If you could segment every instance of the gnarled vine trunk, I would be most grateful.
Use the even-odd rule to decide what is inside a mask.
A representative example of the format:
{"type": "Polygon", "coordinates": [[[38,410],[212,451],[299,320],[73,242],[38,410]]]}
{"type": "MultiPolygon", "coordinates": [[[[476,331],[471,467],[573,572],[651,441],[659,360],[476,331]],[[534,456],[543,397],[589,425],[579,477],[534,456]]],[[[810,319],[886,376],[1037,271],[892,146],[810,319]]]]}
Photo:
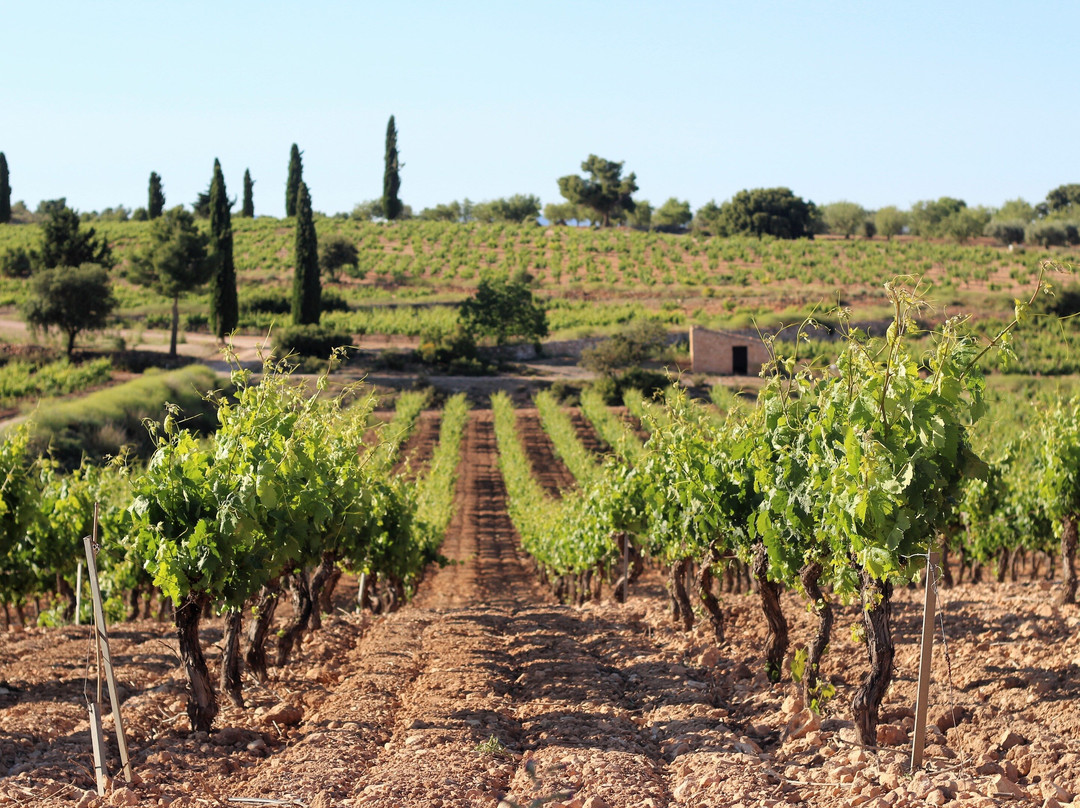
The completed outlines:
{"type": "Polygon", "coordinates": [[[140,594],[138,587],[130,589],[128,605],[129,609],[125,617],[125,622],[131,622],[138,619],[140,610],[140,604],[139,600],[140,594]]]}
{"type": "Polygon", "coordinates": [[[820,662],[830,638],[834,617],[831,605],[825,598],[820,588],[819,581],[823,570],[821,564],[814,561],[804,566],[800,573],[800,580],[818,618],[818,626],[816,634],[807,647],[807,658],[803,681],[803,701],[808,707],[820,693],[820,662]]]}
{"type": "Polygon", "coordinates": [[[769,629],[765,647],[766,670],[769,680],[774,683],[779,682],[782,675],[782,667],[788,644],[788,628],[780,603],[780,585],[769,580],[767,575],[768,565],[766,548],[762,542],[756,546],[753,561],[753,576],[757,583],[763,609],[769,629]]]}
{"type": "Polygon", "coordinates": [[[188,677],[189,687],[187,711],[193,732],[209,732],[219,709],[199,639],[199,626],[202,613],[210,600],[207,594],[191,592],[187,595],[174,612],[174,620],[177,631],[181,659],[188,677]]]}
{"type": "Polygon", "coordinates": [[[1003,547],[999,552],[996,561],[996,579],[997,583],[1004,583],[1009,565],[1009,553],[1008,549],[1003,547]]]}
{"type": "Polygon", "coordinates": [[[941,554],[941,566],[943,582],[944,586],[950,588],[954,585],[954,580],[952,574],[949,556],[949,552],[948,541],[943,543],[941,554]]]}
{"type": "Polygon", "coordinates": [[[669,584],[674,605],[674,619],[680,622],[684,631],[692,630],[694,618],[686,585],[687,572],[691,563],[689,557],[677,561],[672,565],[669,584]]]}
{"type": "Polygon", "coordinates": [[[864,569],[860,571],[861,585],[862,616],[871,668],[853,697],[852,706],[857,743],[870,747],[876,747],[876,731],[879,706],[891,682],[893,661],[895,653],[890,627],[892,586],[888,583],[879,581],[864,569]]]}
{"type": "Polygon", "coordinates": [[[320,608],[322,612],[328,614],[333,611],[333,596],[342,575],[342,569],[336,565],[332,569],[329,576],[323,586],[320,595],[320,608]]]}
{"type": "Polygon", "coordinates": [[[1064,575],[1064,585],[1059,597],[1059,603],[1064,604],[1075,604],[1078,584],[1075,562],[1078,538],[1077,527],[1077,515],[1068,513],[1063,519],[1063,529],[1061,543],[1061,549],[1062,567],[1064,575]]]}
{"type": "Polygon", "coordinates": [[[302,568],[288,576],[288,585],[294,610],[293,618],[280,634],[277,648],[276,665],[282,668],[287,662],[294,647],[300,648],[302,634],[307,628],[312,610],[312,602],[307,571],[302,568]]]}
{"type": "Polygon", "coordinates": [[[312,630],[321,629],[321,614],[323,606],[322,598],[324,587],[329,580],[332,573],[336,568],[337,554],[333,551],[325,551],[322,555],[321,561],[311,578],[310,587],[310,595],[312,603],[311,624],[312,630]]]}
{"type": "Polygon", "coordinates": [[[709,558],[702,564],[697,577],[698,593],[708,616],[717,642],[722,642],[724,638],[723,623],[723,614],[718,600],[713,592],[714,577],[713,566],[718,560],[718,553],[713,549],[709,558]]]}
{"type": "Polygon", "coordinates": [[[58,594],[66,600],[63,616],[66,622],[70,622],[74,619],[77,602],[76,599],[76,594],[74,590],[63,575],[57,573],[56,578],[58,594]]]}
{"type": "Polygon", "coordinates": [[[225,621],[223,643],[224,644],[220,674],[220,686],[236,707],[243,708],[244,704],[242,693],[241,670],[240,637],[242,630],[242,608],[231,608],[226,612],[225,621]]]}
{"type": "Polygon", "coordinates": [[[254,618],[249,628],[245,656],[246,666],[261,683],[267,681],[267,662],[265,643],[280,596],[280,577],[274,579],[263,586],[253,609],[254,618]]]}

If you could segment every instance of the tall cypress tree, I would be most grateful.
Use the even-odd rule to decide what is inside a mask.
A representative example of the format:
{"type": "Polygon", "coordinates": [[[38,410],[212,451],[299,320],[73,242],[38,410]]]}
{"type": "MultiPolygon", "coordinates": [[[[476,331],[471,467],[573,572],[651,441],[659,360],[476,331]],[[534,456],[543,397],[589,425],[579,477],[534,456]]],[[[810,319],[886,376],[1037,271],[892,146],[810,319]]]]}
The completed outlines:
{"type": "Polygon", "coordinates": [[[291,148],[286,191],[286,203],[285,208],[287,218],[297,215],[297,194],[302,181],[302,171],[301,152],[295,142],[291,148]]]}
{"type": "Polygon", "coordinates": [[[318,324],[321,313],[321,282],[319,273],[317,237],[310,199],[306,183],[300,182],[297,199],[295,250],[295,268],[292,304],[292,316],[294,324],[318,324]]]}
{"type": "Polygon", "coordinates": [[[385,215],[388,220],[396,220],[400,215],[403,208],[402,204],[398,197],[400,182],[399,171],[400,167],[397,146],[397,135],[394,116],[390,115],[386,133],[383,205],[385,215]]]}
{"type": "Polygon", "coordinates": [[[253,181],[251,178],[249,169],[245,169],[243,184],[243,193],[242,216],[246,218],[254,218],[253,193],[253,181]]]}
{"type": "Polygon", "coordinates": [[[165,202],[165,197],[162,189],[161,178],[156,172],[151,172],[149,180],[149,191],[148,214],[149,219],[156,219],[162,215],[165,202]]]}
{"type": "Polygon", "coordinates": [[[11,189],[9,179],[9,171],[7,162],[4,153],[0,151],[0,223],[8,223],[11,219],[11,189]]]}
{"type": "Polygon", "coordinates": [[[222,339],[236,328],[238,321],[238,304],[235,271],[233,257],[233,239],[231,227],[230,201],[227,196],[225,183],[219,160],[215,159],[213,177],[210,188],[210,202],[211,252],[215,267],[211,285],[211,326],[217,337],[222,339]]]}

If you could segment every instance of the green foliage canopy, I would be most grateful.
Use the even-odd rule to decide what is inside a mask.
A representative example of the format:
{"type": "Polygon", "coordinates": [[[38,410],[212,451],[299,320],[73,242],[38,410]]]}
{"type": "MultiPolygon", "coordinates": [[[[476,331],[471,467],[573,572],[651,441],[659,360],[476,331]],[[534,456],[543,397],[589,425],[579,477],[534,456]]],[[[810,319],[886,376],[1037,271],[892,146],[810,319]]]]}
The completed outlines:
{"type": "Polygon", "coordinates": [[[40,251],[41,265],[46,269],[60,266],[75,267],[85,264],[95,264],[110,269],[115,263],[109,245],[102,239],[97,239],[94,227],[80,230],[80,218],[77,212],[67,207],[64,199],[50,201],[44,205],[47,217],[42,223],[42,239],[40,251]]]}
{"type": "Polygon", "coordinates": [[[156,219],[162,215],[165,202],[165,196],[163,190],[160,176],[155,172],[151,172],[149,182],[147,216],[152,220],[156,219]]]}
{"type": "Polygon", "coordinates": [[[522,279],[511,279],[504,275],[481,279],[475,295],[462,303],[459,316],[464,329],[474,337],[492,337],[500,347],[515,338],[536,343],[548,334],[548,328],[545,309],[536,302],[527,282],[522,279]]]}
{"type": "Polygon", "coordinates": [[[214,270],[211,289],[211,327],[217,338],[222,339],[236,328],[239,319],[236,277],[233,255],[233,236],[230,210],[233,203],[228,199],[222,169],[219,161],[215,159],[209,197],[211,240],[211,257],[214,263],[214,270]]]}
{"type": "Polygon", "coordinates": [[[317,235],[312,212],[311,202],[306,183],[301,182],[298,190],[296,214],[296,230],[294,252],[294,274],[292,304],[292,317],[294,325],[318,324],[321,314],[321,283],[319,275],[319,261],[317,235]]]}
{"type": "Polygon", "coordinates": [[[591,154],[581,165],[581,169],[589,175],[588,179],[578,175],[568,175],[558,179],[559,192],[570,203],[592,210],[605,227],[610,226],[612,218],[626,211],[631,211],[636,207],[631,195],[638,190],[635,173],[630,173],[627,177],[622,176],[623,162],[614,162],[591,154]]]}
{"type": "Polygon", "coordinates": [[[31,328],[48,331],[55,328],[66,336],[66,353],[71,357],[76,336],[84,330],[99,330],[107,325],[109,316],[117,304],[107,270],[97,264],[84,264],[78,267],[61,266],[38,271],[30,279],[30,293],[23,306],[23,314],[31,328]]]}
{"type": "Polygon", "coordinates": [[[759,237],[767,235],[778,238],[791,239],[811,236],[817,215],[817,209],[813,202],[808,202],[795,195],[787,187],[741,190],[730,200],[721,204],[717,221],[717,235],[753,234],[759,237]]]}
{"type": "Polygon", "coordinates": [[[397,148],[397,132],[394,116],[391,115],[387,125],[385,145],[383,191],[382,200],[383,212],[386,219],[392,221],[397,219],[401,216],[403,207],[399,198],[400,184],[400,170],[401,166],[397,148]]]}

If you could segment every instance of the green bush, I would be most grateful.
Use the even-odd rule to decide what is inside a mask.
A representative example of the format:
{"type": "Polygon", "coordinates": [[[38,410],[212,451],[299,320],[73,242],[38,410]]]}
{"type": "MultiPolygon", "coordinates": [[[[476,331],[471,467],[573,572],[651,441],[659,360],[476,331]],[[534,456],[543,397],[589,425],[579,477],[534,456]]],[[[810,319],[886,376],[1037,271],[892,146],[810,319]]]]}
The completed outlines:
{"type": "Polygon", "coordinates": [[[34,250],[27,250],[20,247],[16,247],[7,250],[0,255],[0,275],[10,278],[25,278],[30,276],[33,270],[35,255],[34,250]]]}
{"type": "Polygon", "coordinates": [[[1055,221],[1038,221],[1028,226],[1026,232],[1026,241],[1043,247],[1060,246],[1067,243],[1067,233],[1063,223],[1055,221]]]}
{"type": "Polygon", "coordinates": [[[984,228],[984,235],[991,237],[1003,245],[1023,243],[1025,238],[1025,223],[1018,220],[1010,220],[1006,221],[992,221],[984,228]]]}
{"type": "Polygon", "coordinates": [[[184,330],[191,332],[206,332],[209,327],[209,319],[207,315],[202,313],[192,313],[185,316],[184,321],[184,330]]]}
{"type": "Polygon", "coordinates": [[[287,326],[273,333],[274,352],[279,356],[293,355],[301,357],[315,357],[324,359],[329,357],[335,348],[352,345],[352,336],[347,333],[316,324],[287,326]]]}
{"type": "Polygon", "coordinates": [[[474,360],[476,356],[476,341],[458,322],[450,329],[433,326],[428,328],[421,334],[420,343],[416,351],[418,360],[428,364],[447,365],[457,362],[474,360]]]}
{"type": "Polygon", "coordinates": [[[241,315],[262,314],[286,315],[291,314],[291,300],[287,293],[284,289],[262,288],[243,292],[239,299],[239,307],[241,315]]]}
{"type": "Polygon", "coordinates": [[[343,296],[336,292],[324,288],[321,293],[320,300],[322,312],[331,312],[350,311],[349,305],[343,296]]]}

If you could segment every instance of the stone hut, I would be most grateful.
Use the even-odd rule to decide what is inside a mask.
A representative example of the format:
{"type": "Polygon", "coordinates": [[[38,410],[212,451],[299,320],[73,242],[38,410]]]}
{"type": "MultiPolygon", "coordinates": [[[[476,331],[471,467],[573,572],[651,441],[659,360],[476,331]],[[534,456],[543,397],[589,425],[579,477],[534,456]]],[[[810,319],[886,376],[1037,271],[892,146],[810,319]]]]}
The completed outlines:
{"type": "Polygon", "coordinates": [[[769,361],[769,355],[757,334],[750,335],[733,331],[719,331],[707,329],[697,326],[691,326],[689,337],[690,360],[692,372],[716,375],[758,375],[763,364],[769,361]]]}

